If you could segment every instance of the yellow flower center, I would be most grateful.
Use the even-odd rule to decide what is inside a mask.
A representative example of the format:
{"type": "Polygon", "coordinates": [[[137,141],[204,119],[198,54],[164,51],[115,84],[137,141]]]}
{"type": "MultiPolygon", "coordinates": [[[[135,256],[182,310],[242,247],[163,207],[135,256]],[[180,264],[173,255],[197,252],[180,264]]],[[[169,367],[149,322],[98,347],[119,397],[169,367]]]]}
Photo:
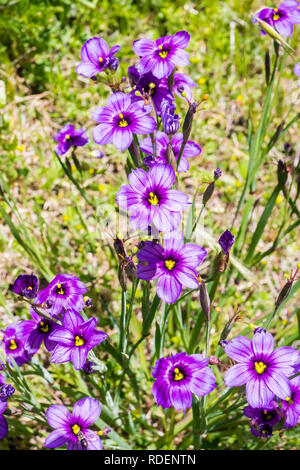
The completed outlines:
{"type": "Polygon", "coordinates": [[[30,286],[27,287],[28,290],[32,290],[32,287],[30,286]]]}
{"type": "Polygon", "coordinates": [[[280,19],[280,15],[276,14],[274,15],[273,16],[273,21],[278,21],[276,20],[280,19]]]}
{"type": "Polygon", "coordinates": [[[184,376],[177,367],[176,369],[175,367],[174,372],[174,380],[179,381],[183,379],[184,377],[184,376]]]}
{"type": "Polygon", "coordinates": [[[45,333],[47,333],[49,330],[49,326],[47,323],[46,325],[44,321],[41,321],[39,325],[40,325],[40,330],[45,333]]]}
{"type": "Polygon", "coordinates": [[[155,88],[155,85],[152,81],[149,85],[150,90],[151,89],[155,88]]]}
{"type": "Polygon", "coordinates": [[[159,52],[159,56],[164,59],[168,56],[168,51],[166,51],[162,50],[164,51],[159,52]]]}
{"type": "Polygon", "coordinates": [[[258,374],[263,374],[265,370],[267,367],[267,365],[262,362],[255,362],[254,365],[255,369],[258,374]]]}
{"type": "Polygon", "coordinates": [[[148,202],[152,205],[157,205],[159,202],[158,197],[152,192],[150,192],[149,195],[148,202]]]}
{"type": "Polygon", "coordinates": [[[77,336],[76,335],[75,340],[74,342],[75,346],[79,346],[79,347],[84,345],[85,343],[83,339],[81,337],[77,336]]]}
{"type": "Polygon", "coordinates": [[[56,293],[62,295],[66,294],[65,293],[65,292],[62,287],[61,284],[57,284],[56,286],[57,288],[56,293]]]}
{"type": "Polygon", "coordinates": [[[119,127],[127,127],[128,125],[128,124],[127,120],[125,120],[123,115],[121,112],[119,115],[120,119],[119,124],[118,122],[119,127]]]}
{"type": "Polygon", "coordinates": [[[14,339],[12,339],[10,340],[10,344],[9,348],[10,350],[14,350],[17,349],[18,346],[17,345],[14,339]]]}
{"type": "Polygon", "coordinates": [[[175,264],[176,264],[174,260],[166,260],[165,262],[165,266],[166,266],[168,270],[172,270],[174,268],[175,264]]]}
{"type": "Polygon", "coordinates": [[[100,57],[98,59],[100,63],[104,60],[102,59],[104,58],[100,57]]]}
{"type": "Polygon", "coordinates": [[[72,426],[72,430],[75,435],[78,435],[81,429],[79,425],[76,424],[72,426]]]}
{"type": "Polygon", "coordinates": [[[64,137],[66,137],[66,140],[70,140],[71,136],[68,134],[64,137]]]}

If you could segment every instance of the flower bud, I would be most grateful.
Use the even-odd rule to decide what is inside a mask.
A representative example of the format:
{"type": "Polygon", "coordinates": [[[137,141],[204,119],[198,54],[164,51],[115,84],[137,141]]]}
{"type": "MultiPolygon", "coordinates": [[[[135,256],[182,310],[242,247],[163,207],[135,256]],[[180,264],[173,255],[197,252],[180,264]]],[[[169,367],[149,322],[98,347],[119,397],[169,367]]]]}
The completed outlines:
{"type": "Polygon", "coordinates": [[[219,179],[222,175],[222,171],[218,168],[214,171],[214,176],[215,180],[219,179]]]}
{"type": "Polygon", "coordinates": [[[280,186],[284,186],[286,182],[288,177],[288,172],[285,163],[281,160],[278,161],[277,171],[278,183],[280,186]]]}
{"type": "Polygon", "coordinates": [[[176,158],[174,154],[173,149],[170,143],[169,145],[168,143],[167,147],[166,158],[167,164],[171,166],[174,170],[175,173],[177,169],[177,163],[176,158]]]}
{"type": "Polygon", "coordinates": [[[187,142],[190,135],[193,121],[194,117],[194,115],[196,112],[198,103],[197,102],[193,102],[189,107],[189,108],[186,114],[183,125],[183,142],[184,144],[187,142]]]}
{"type": "Polygon", "coordinates": [[[213,194],[215,186],[214,182],[213,182],[209,184],[204,192],[203,197],[203,205],[205,206],[213,194]]]}

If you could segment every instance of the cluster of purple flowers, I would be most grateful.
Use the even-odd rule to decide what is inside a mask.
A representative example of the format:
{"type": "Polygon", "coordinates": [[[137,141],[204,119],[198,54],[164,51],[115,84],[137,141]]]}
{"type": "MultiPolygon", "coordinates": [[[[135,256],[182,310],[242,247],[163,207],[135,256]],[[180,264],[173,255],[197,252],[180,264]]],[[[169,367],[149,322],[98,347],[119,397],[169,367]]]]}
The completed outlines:
{"type": "Polygon", "coordinates": [[[28,361],[37,353],[43,341],[47,350],[51,353],[50,362],[61,363],[72,361],[75,369],[82,369],[86,361],[89,351],[105,340],[109,336],[102,331],[96,330],[97,319],[93,317],[85,321],[79,312],[85,308],[86,304],[84,295],[87,291],[85,284],[74,275],[66,274],[58,274],[46,287],[38,292],[39,281],[37,277],[32,275],[22,275],[18,277],[12,288],[15,293],[29,299],[34,299],[34,303],[31,305],[30,312],[32,319],[19,322],[15,325],[8,326],[4,332],[3,343],[8,362],[14,359],[19,366],[28,361]],[[47,313],[46,317],[37,314],[39,306],[47,313]]]}
{"type": "Polygon", "coordinates": [[[7,401],[9,397],[10,397],[14,394],[15,390],[10,384],[5,384],[5,378],[0,372],[0,440],[5,438],[7,436],[8,432],[8,424],[3,414],[5,411],[7,407],[7,401]]]}
{"type": "Polygon", "coordinates": [[[280,347],[274,350],[274,340],[272,334],[261,328],[255,331],[252,341],[248,338],[243,336],[238,336],[225,344],[224,348],[227,355],[236,362],[226,373],[224,378],[225,384],[229,387],[246,386],[246,396],[249,406],[244,409],[245,415],[251,418],[251,428],[254,435],[267,437],[271,435],[273,427],[283,418],[286,427],[295,426],[300,420],[300,377],[290,378],[299,370],[300,360],[300,352],[291,347],[280,347]]]}

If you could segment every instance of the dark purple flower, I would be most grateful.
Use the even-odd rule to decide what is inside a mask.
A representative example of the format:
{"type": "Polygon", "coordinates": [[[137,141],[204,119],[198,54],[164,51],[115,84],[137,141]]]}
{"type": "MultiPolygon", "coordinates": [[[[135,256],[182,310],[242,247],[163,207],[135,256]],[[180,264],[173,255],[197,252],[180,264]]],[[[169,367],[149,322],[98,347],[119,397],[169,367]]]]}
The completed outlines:
{"type": "Polygon", "coordinates": [[[170,189],[174,183],[176,177],[173,168],[168,165],[158,164],[151,167],[148,173],[142,169],[133,170],[129,175],[129,184],[122,186],[116,196],[117,205],[122,209],[129,212],[130,218],[130,224],[133,229],[146,230],[151,223],[160,231],[171,231],[177,228],[181,220],[181,212],[188,206],[188,196],[181,191],[170,189]]]}
{"type": "Polygon", "coordinates": [[[26,338],[24,343],[24,347],[27,352],[32,355],[36,353],[39,349],[43,341],[47,350],[50,352],[53,350],[56,345],[57,344],[49,339],[49,335],[58,328],[61,327],[53,321],[44,318],[40,316],[31,308],[30,311],[33,320],[26,320],[18,323],[17,327],[17,331],[20,336],[26,338]]]}
{"type": "Polygon", "coordinates": [[[221,236],[219,240],[219,243],[224,254],[228,254],[235,240],[234,236],[232,234],[229,230],[226,230],[221,236]]]}
{"type": "Polygon", "coordinates": [[[87,291],[85,284],[81,282],[79,278],[74,275],[68,274],[58,274],[50,283],[48,286],[39,292],[35,301],[36,304],[42,304],[45,309],[53,316],[57,316],[63,313],[67,308],[73,308],[79,311],[84,309],[84,300],[83,296],[87,291]]]}
{"type": "MultiPolygon", "coordinates": [[[[252,22],[257,23],[257,18],[258,18],[264,21],[274,28],[275,28],[277,32],[283,36],[288,37],[292,35],[293,31],[293,24],[300,24],[300,10],[298,9],[299,5],[298,1],[294,0],[287,0],[280,4],[277,8],[272,9],[268,8],[261,9],[254,17],[252,22]]],[[[267,34],[263,30],[262,31],[263,34],[267,34]]]]}
{"type": "Polygon", "coordinates": [[[142,73],[142,71],[139,66],[135,65],[133,65],[128,67],[128,76],[131,87],[135,87],[139,81],[141,77],[142,73]]]}
{"type": "Polygon", "coordinates": [[[5,353],[6,353],[7,360],[11,365],[11,359],[14,359],[18,366],[20,366],[31,359],[31,357],[25,349],[24,346],[27,338],[19,333],[18,328],[18,324],[14,325],[11,325],[6,328],[2,342],[4,346],[5,353]]]}
{"type": "Polygon", "coordinates": [[[54,139],[59,143],[56,149],[56,153],[60,156],[64,154],[73,146],[75,147],[80,146],[84,146],[88,142],[88,138],[85,134],[85,130],[81,129],[75,130],[74,125],[68,124],[62,127],[60,132],[54,135],[54,139]]]}
{"type": "Polygon", "coordinates": [[[284,415],[285,423],[285,427],[292,427],[297,425],[300,421],[300,375],[290,380],[290,385],[291,391],[290,395],[285,398],[282,402],[282,410],[284,415]]]}
{"type": "Polygon", "coordinates": [[[7,404],[6,400],[2,402],[0,402],[0,439],[4,439],[7,436],[8,432],[8,425],[6,420],[4,416],[3,417],[3,412],[5,411],[7,404]]]}
{"type": "Polygon", "coordinates": [[[180,126],[180,123],[181,119],[178,114],[175,114],[176,107],[175,103],[171,102],[167,99],[163,98],[161,102],[161,107],[160,105],[161,112],[161,116],[164,132],[169,135],[170,134],[175,134],[178,130],[180,126]]]}
{"type": "Polygon", "coordinates": [[[284,399],[291,396],[291,387],[288,377],[292,375],[295,364],[299,363],[299,352],[291,347],[281,347],[274,350],[274,339],[270,333],[255,333],[252,341],[248,338],[243,336],[239,336],[230,341],[224,348],[227,355],[232,359],[238,363],[229,369],[226,373],[224,379],[225,384],[229,387],[241,386],[246,384],[246,395],[249,405],[254,408],[263,408],[268,407],[274,396],[284,399]]]}
{"type": "Polygon", "coordinates": [[[62,326],[50,334],[49,339],[57,343],[57,344],[51,355],[50,361],[54,363],[62,363],[72,361],[75,369],[77,370],[82,368],[87,358],[89,350],[91,350],[105,340],[108,336],[105,332],[96,330],[97,319],[93,317],[86,321],[82,317],[79,313],[71,309],[68,309],[65,314],[62,322],[62,326]]]}
{"type": "MultiPolygon", "coordinates": [[[[140,145],[140,149],[146,154],[152,156],[151,160],[148,160],[146,164],[150,167],[154,164],[160,163],[165,165],[167,162],[167,151],[170,140],[168,136],[163,132],[157,131],[155,136],[156,146],[156,153],[155,151],[156,158],[153,157],[154,153],[153,144],[151,138],[146,138],[142,141],[140,145]]],[[[196,143],[192,141],[187,141],[183,151],[179,166],[177,170],[179,172],[185,172],[189,170],[189,163],[187,159],[195,157],[199,155],[202,151],[200,146],[196,143]]],[[[176,159],[178,158],[183,138],[183,133],[176,133],[172,138],[171,144],[174,155],[176,159]]]]}
{"type": "Polygon", "coordinates": [[[173,94],[169,92],[168,83],[166,78],[159,79],[149,72],[145,74],[140,74],[140,76],[134,90],[131,93],[132,101],[138,101],[143,99],[146,106],[152,102],[155,108],[157,115],[161,115],[161,105],[163,98],[170,102],[175,99],[174,98],[173,94]]]}
{"type": "Polygon", "coordinates": [[[209,360],[203,358],[202,354],[196,354],[188,355],[184,352],[165,358],[161,358],[156,361],[152,374],[156,380],[153,385],[152,392],[158,405],[164,408],[169,408],[173,406],[175,409],[184,411],[192,405],[192,395],[204,396],[213,391],[215,387],[215,376],[208,366],[209,360]]]}
{"type": "Polygon", "coordinates": [[[281,420],[281,414],[280,410],[276,404],[271,403],[268,407],[260,408],[253,408],[250,406],[248,406],[243,409],[244,415],[250,418],[251,431],[254,436],[259,437],[271,437],[274,426],[281,420]]]}
{"type": "Polygon", "coordinates": [[[60,447],[67,444],[67,450],[103,450],[102,443],[97,433],[88,428],[99,418],[101,411],[100,403],[95,399],[89,397],[85,397],[74,404],[72,415],[64,405],[51,405],[46,411],[46,417],[49,424],[54,430],[47,437],[45,443],[45,447],[52,448],[60,447]]]}
{"type": "Polygon", "coordinates": [[[117,58],[113,57],[120,49],[120,45],[113,46],[110,50],[105,40],[101,38],[95,37],[85,42],[81,50],[81,58],[82,62],[76,67],[75,71],[79,74],[84,76],[88,78],[94,77],[98,73],[104,71],[107,67],[114,71],[115,71],[118,66],[117,58]]]}
{"type": "Polygon", "coordinates": [[[298,76],[298,87],[300,87],[300,62],[298,62],[295,66],[293,70],[296,75],[298,76]]]}
{"type": "Polygon", "coordinates": [[[222,175],[222,171],[218,168],[214,171],[214,176],[215,180],[219,179],[222,175]]]}
{"type": "Polygon", "coordinates": [[[35,275],[31,274],[32,275],[28,275],[24,274],[26,275],[19,275],[17,279],[15,281],[12,288],[12,291],[17,294],[27,298],[32,299],[36,297],[39,286],[39,280],[35,275]]]}
{"type": "Polygon", "coordinates": [[[107,144],[112,142],[116,148],[123,151],[129,147],[133,139],[133,134],[145,134],[152,133],[156,128],[156,123],[153,117],[148,115],[149,110],[144,109],[144,101],[139,101],[132,103],[130,95],[120,92],[111,95],[107,101],[107,106],[98,108],[93,112],[92,116],[95,121],[101,123],[93,130],[93,137],[95,142],[101,145],[107,144]]]}
{"type": "Polygon", "coordinates": [[[94,371],[93,367],[95,364],[91,361],[86,361],[82,368],[84,372],[88,375],[93,373],[94,371]]]}
{"type": "Polygon", "coordinates": [[[149,39],[142,39],[134,41],[133,45],[133,49],[136,54],[141,57],[140,65],[143,67],[144,74],[150,71],[158,78],[168,77],[172,72],[176,65],[181,66],[185,66],[189,64],[189,58],[187,52],[183,50],[189,45],[190,35],[185,31],[180,31],[172,36],[165,36],[154,41],[149,39]]]}
{"type": "Polygon", "coordinates": [[[188,75],[181,73],[177,73],[175,74],[174,75],[174,79],[173,90],[178,96],[183,98],[189,102],[193,101],[192,100],[192,92],[191,87],[196,87],[197,85],[188,75]]]}
{"type": "Polygon", "coordinates": [[[205,249],[194,244],[184,244],[183,233],[175,232],[171,232],[168,238],[164,237],[163,246],[157,243],[149,241],[144,242],[144,246],[137,255],[140,262],[138,265],[138,278],[145,280],[158,279],[157,286],[157,294],[165,303],[174,303],[179,297],[183,286],[196,290],[199,286],[198,277],[196,269],[203,261],[207,254],[205,249]]]}
{"type": "Polygon", "coordinates": [[[15,389],[12,385],[8,384],[2,384],[4,385],[0,385],[0,402],[2,402],[7,401],[9,397],[13,395],[15,391],[15,389]]]}

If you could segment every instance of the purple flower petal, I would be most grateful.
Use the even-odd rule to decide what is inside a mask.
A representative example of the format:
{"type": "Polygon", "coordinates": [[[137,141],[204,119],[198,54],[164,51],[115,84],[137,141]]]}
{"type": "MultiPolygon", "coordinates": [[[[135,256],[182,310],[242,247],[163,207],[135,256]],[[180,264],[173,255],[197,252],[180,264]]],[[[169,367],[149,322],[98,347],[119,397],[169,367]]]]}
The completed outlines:
{"type": "Polygon", "coordinates": [[[246,337],[242,336],[238,336],[230,341],[224,348],[227,355],[232,359],[238,362],[248,362],[253,355],[252,347],[252,343],[250,339],[246,337]]]}
{"type": "Polygon", "coordinates": [[[174,276],[171,275],[166,273],[159,278],[157,284],[157,294],[164,302],[169,303],[174,303],[179,297],[182,289],[182,285],[176,280],[174,276]]]}
{"type": "Polygon", "coordinates": [[[72,414],[72,416],[79,424],[81,426],[85,428],[93,424],[99,417],[101,413],[101,408],[100,404],[97,399],[94,399],[89,397],[85,397],[75,403],[72,414]]]}
{"type": "Polygon", "coordinates": [[[59,430],[52,431],[47,437],[45,441],[45,445],[43,446],[50,448],[55,448],[60,447],[66,444],[67,440],[66,432],[62,429],[57,429],[59,430]]]}
{"type": "Polygon", "coordinates": [[[61,405],[51,405],[46,411],[46,418],[50,426],[55,429],[64,428],[68,428],[68,425],[71,419],[71,415],[69,411],[65,406],[61,405]]]}
{"type": "Polygon", "coordinates": [[[230,387],[241,386],[253,379],[254,375],[253,376],[253,372],[251,369],[250,370],[248,365],[243,363],[244,364],[237,364],[231,367],[226,373],[224,377],[224,382],[226,386],[230,387]]]}

